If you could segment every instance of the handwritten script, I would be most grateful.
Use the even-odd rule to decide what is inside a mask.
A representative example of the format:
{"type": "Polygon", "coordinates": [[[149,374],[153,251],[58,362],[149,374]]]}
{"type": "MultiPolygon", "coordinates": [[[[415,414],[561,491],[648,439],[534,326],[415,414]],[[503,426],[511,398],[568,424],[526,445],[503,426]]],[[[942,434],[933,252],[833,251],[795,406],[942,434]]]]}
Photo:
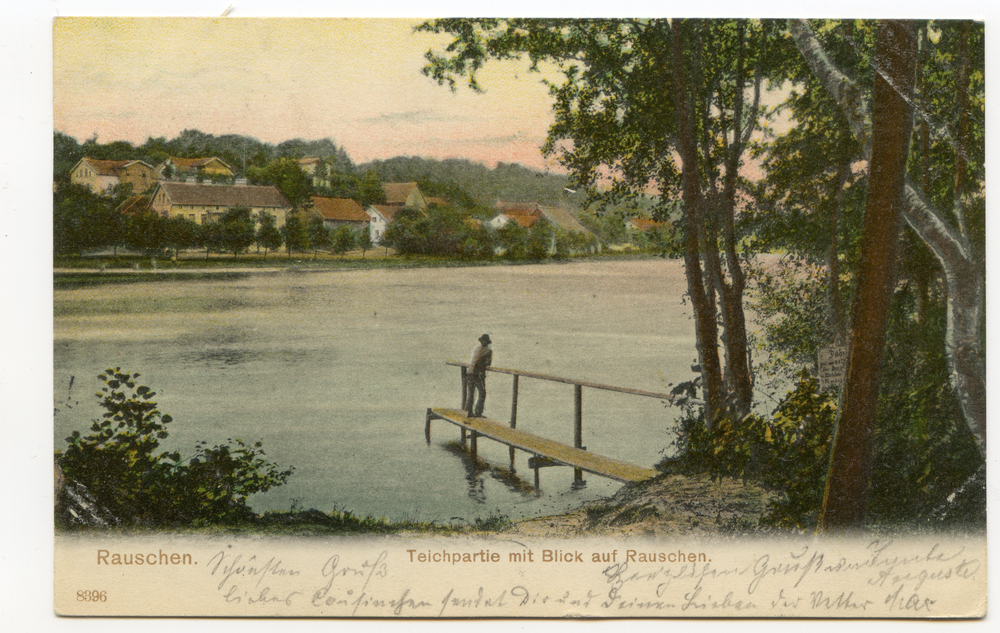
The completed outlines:
{"type": "Polygon", "coordinates": [[[449,542],[450,551],[429,550],[426,557],[405,546],[390,543],[368,548],[318,548],[305,558],[298,552],[293,563],[261,551],[218,551],[196,569],[209,575],[219,606],[232,613],[384,617],[441,617],[569,615],[642,616],[752,616],[787,615],[806,617],[945,617],[957,614],[958,603],[979,591],[985,601],[985,562],[982,551],[961,544],[934,542],[901,545],[893,540],[872,539],[862,546],[846,549],[818,542],[763,546],[756,553],[752,544],[717,552],[707,545],[708,556],[680,556],[683,562],[662,562],[668,555],[640,554],[633,549],[610,552],[582,549],[557,555],[516,544],[494,543],[486,554],[449,542]]]}

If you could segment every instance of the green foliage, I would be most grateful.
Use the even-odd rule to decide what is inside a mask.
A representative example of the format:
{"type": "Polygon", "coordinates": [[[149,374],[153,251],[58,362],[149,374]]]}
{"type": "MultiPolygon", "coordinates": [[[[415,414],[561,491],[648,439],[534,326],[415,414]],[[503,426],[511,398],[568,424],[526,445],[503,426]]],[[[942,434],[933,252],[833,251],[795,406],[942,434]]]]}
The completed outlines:
{"type": "Polygon", "coordinates": [[[534,260],[540,260],[544,259],[548,256],[552,242],[554,231],[553,225],[546,218],[541,218],[528,230],[525,248],[527,258],[534,260]]]}
{"type": "Polygon", "coordinates": [[[293,251],[303,252],[307,250],[310,245],[310,237],[308,227],[306,222],[302,217],[300,213],[293,213],[288,215],[285,226],[281,230],[287,252],[290,258],[293,251]]]}
{"type": "Polygon", "coordinates": [[[285,483],[294,469],[281,470],[276,464],[266,462],[261,441],[250,445],[237,438],[234,443],[209,447],[206,442],[199,442],[192,457],[185,461],[179,452],[158,451],[161,441],[168,437],[167,425],[174,420],[161,412],[153,398],[156,394],[149,387],[137,384],[139,374],[108,368],[97,377],[104,385],[96,395],[104,412],[101,419],[93,422],[89,436],[75,431],[66,439],[68,447],[55,453],[57,462],[67,479],[84,484],[98,504],[124,524],[154,526],[236,522],[255,515],[247,504],[249,496],[285,483]]]}
{"type": "Polygon", "coordinates": [[[358,229],[354,237],[354,242],[358,248],[362,250],[362,256],[364,257],[365,253],[372,248],[374,245],[369,227],[363,226],[358,229]]]}
{"type": "Polygon", "coordinates": [[[664,462],[663,466],[689,473],[707,473],[715,477],[737,477],[756,481],[785,494],[770,503],[769,511],[762,522],[776,527],[806,529],[815,526],[821,504],[836,411],[833,396],[825,392],[818,392],[816,380],[803,370],[799,376],[794,390],[789,392],[769,418],[752,413],[737,421],[733,419],[731,413],[720,416],[710,429],[706,427],[702,415],[689,413],[681,419],[674,444],[678,455],[664,462]]]}
{"type": "Polygon", "coordinates": [[[283,157],[270,161],[265,167],[250,167],[247,171],[248,178],[256,184],[265,185],[273,185],[281,192],[293,207],[298,208],[308,202],[312,192],[312,180],[303,170],[295,159],[287,157],[283,157]]]}
{"type": "Polygon", "coordinates": [[[876,441],[878,449],[869,501],[871,520],[886,522],[928,522],[982,524],[985,520],[985,461],[963,419],[958,403],[949,385],[944,340],[945,307],[932,301],[922,323],[913,319],[915,297],[912,289],[906,288],[897,293],[893,303],[884,362],[876,441]]]}
{"type": "Polygon", "coordinates": [[[231,251],[234,257],[245,250],[254,242],[256,234],[255,225],[250,209],[246,207],[235,207],[226,210],[217,224],[216,229],[219,246],[227,251],[231,251]]]}
{"type": "Polygon", "coordinates": [[[125,218],[125,243],[131,249],[153,254],[163,249],[168,242],[167,227],[167,221],[158,214],[151,211],[144,211],[125,218]]]}
{"type": "MultiPolygon", "coordinates": [[[[759,376],[767,386],[788,383],[801,366],[814,366],[817,361],[819,348],[836,343],[836,335],[829,297],[827,272],[824,267],[793,256],[785,256],[770,265],[758,260],[748,269],[755,281],[748,305],[757,315],[762,329],[755,342],[763,358],[758,361],[759,376]]],[[[842,281],[842,293],[849,297],[849,285],[842,281]]]]}
{"type": "Polygon", "coordinates": [[[201,227],[194,221],[176,215],[175,217],[165,220],[164,239],[165,245],[175,249],[175,255],[177,250],[191,248],[195,247],[201,244],[201,227]]]}
{"type": "Polygon", "coordinates": [[[322,217],[314,217],[309,219],[306,226],[308,234],[309,242],[315,259],[319,250],[327,250],[331,248],[333,244],[333,240],[330,231],[326,226],[322,217]]]}
{"type": "Polygon", "coordinates": [[[398,212],[382,237],[382,243],[402,254],[422,254],[455,256],[467,258],[480,258],[492,256],[492,250],[486,247],[489,243],[488,236],[483,235],[487,229],[480,228],[473,223],[465,212],[449,207],[431,207],[425,213],[415,209],[404,209],[398,212]]]}
{"type": "Polygon", "coordinates": [[[277,228],[275,217],[269,213],[262,211],[258,214],[257,223],[258,226],[255,237],[255,241],[258,247],[264,249],[264,257],[266,258],[268,250],[274,251],[280,248],[283,242],[281,231],[277,228]]]}
{"type": "Polygon", "coordinates": [[[364,176],[358,180],[354,197],[363,207],[367,207],[372,204],[377,204],[385,202],[385,193],[381,180],[375,171],[370,169],[365,172],[364,176]]]}
{"type": "Polygon", "coordinates": [[[121,243],[125,232],[123,218],[115,209],[118,200],[93,194],[86,186],[67,183],[58,185],[53,202],[53,228],[54,250],[56,254],[81,254],[87,250],[98,249],[121,243]]]}
{"type": "MultiPolygon", "coordinates": [[[[933,303],[923,323],[913,320],[914,292],[904,287],[894,299],[884,363],[875,442],[876,457],[868,501],[868,522],[873,525],[968,526],[983,525],[986,516],[985,462],[962,416],[948,381],[948,370],[943,342],[944,306],[933,303]]],[[[750,478],[785,494],[773,502],[763,523],[785,528],[809,529],[815,525],[821,505],[836,414],[834,395],[818,392],[816,382],[804,369],[798,373],[795,389],[787,394],[769,418],[752,414],[735,423],[730,416],[722,416],[711,429],[706,428],[703,417],[693,409],[681,419],[674,444],[678,454],[663,465],[685,472],[707,472],[711,475],[750,478]]],[[[808,311],[789,310],[791,321],[777,331],[788,333],[788,339],[775,339],[775,350],[813,348],[806,333],[795,334],[795,328],[817,331],[808,325],[808,311]]]]}
{"type": "Polygon", "coordinates": [[[356,233],[349,225],[343,225],[336,228],[332,237],[332,249],[335,254],[340,254],[342,259],[344,254],[353,249],[355,245],[356,233]]]}

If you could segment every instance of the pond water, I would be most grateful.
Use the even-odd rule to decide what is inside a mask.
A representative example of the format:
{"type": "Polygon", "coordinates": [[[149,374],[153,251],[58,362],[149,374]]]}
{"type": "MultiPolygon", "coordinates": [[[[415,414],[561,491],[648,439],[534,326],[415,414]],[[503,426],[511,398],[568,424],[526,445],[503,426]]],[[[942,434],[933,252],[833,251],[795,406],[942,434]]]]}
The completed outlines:
{"type": "MultiPolygon", "coordinates": [[[[693,320],[682,298],[686,285],[680,260],[650,260],[459,268],[256,274],[234,279],[143,282],[57,290],[54,296],[55,441],[58,449],[73,429],[84,432],[101,412],[93,395],[100,385],[95,377],[107,366],[140,372],[140,383],[154,387],[161,410],[174,416],[164,448],[190,454],[196,441],[263,440],[268,459],[297,469],[287,484],[252,499],[256,510],[287,510],[294,504],[328,511],[335,508],[401,520],[471,521],[498,513],[515,519],[561,512],[588,500],[613,494],[621,484],[588,473],[584,487],[573,487],[570,468],[546,468],[541,473],[542,492],[534,494],[527,453],[517,453],[518,477],[507,476],[501,468],[479,468],[454,447],[460,430],[445,421],[434,422],[429,445],[423,435],[427,407],[459,407],[461,396],[459,369],[445,364],[446,359],[467,360],[481,333],[490,333],[494,349],[494,365],[652,391],[668,391],[668,384],[689,380],[695,352],[693,320]]],[[[651,468],[669,447],[676,412],[657,399],[583,389],[583,444],[590,450],[651,468]]],[[[517,428],[572,444],[574,411],[572,385],[520,378],[517,428]]],[[[506,422],[510,417],[512,377],[490,373],[485,415],[506,422]]],[[[508,447],[481,438],[479,455],[496,467],[508,466],[508,447]]]]}

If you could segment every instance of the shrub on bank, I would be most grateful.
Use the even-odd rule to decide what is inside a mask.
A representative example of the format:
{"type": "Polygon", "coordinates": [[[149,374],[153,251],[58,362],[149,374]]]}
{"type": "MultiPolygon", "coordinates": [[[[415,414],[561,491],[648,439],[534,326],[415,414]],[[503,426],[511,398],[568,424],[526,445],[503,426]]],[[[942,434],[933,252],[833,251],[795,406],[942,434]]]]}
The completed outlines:
{"type": "Polygon", "coordinates": [[[136,383],[139,374],[109,368],[97,377],[105,384],[96,395],[104,412],[101,419],[93,422],[89,436],[75,431],[66,439],[68,446],[54,454],[65,481],[62,498],[57,508],[57,522],[67,526],[88,523],[74,503],[84,502],[88,506],[84,511],[100,514],[100,523],[140,526],[231,524],[256,516],[247,504],[248,496],[284,484],[293,471],[266,461],[262,443],[248,444],[239,439],[210,447],[206,441],[198,442],[191,458],[183,460],[179,452],[158,451],[160,441],[168,436],[167,426],[173,418],[160,412],[150,388],[136,383]]]}
{"type": "MultiPolygon", "coordinates": [[[[737,421],[731,414],[722,414],[711,428],[706,427],[702,411],[691,406],[680,420],[675,439],[676,456],[661,461],[659,469],[689,474],[706,473],[715,478],[730,477],[753,481],[782,494],[771,501],[761,523],[766,526],[804,530],[816,527],[821,509],[837,414],[837,402],[832,394],[819,391],[816,379],[803,369],[795,385],[769,417],[750,413],[737,421]]],[[[985,468],[972,441],[953,417],[933,420],[923,408],[928,395],[920,390],[901,393],[890,392],[880,409],[879,424],[874,438],[876,457],[868,499],[868,525],[929,527],[985,525],[985,468]],[[934,428],[923,435],[914,432],[915,425],[934,428]]],[[[887,372],[906,371],[895,367],[887,372]]]]}

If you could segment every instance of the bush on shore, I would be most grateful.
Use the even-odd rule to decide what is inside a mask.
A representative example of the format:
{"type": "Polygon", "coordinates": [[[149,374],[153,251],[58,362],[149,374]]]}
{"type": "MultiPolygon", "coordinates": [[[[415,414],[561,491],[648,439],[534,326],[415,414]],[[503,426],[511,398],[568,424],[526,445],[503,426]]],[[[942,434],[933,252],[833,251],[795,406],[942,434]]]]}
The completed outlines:
{"type": "MultiPolygon", "coordinates": [[[[98,376],[104,385],[96,395],[104,412],[101,419],[93,422],[88,436],[75,431],[66,439],[68,446],[55,452],[56,462],[65,478],[64,497],[76,491],[100,514],[111,519],[107,522],[128,526],[156,526],[230,524],[247,520],[256,516],[247,503],[249,496],[284,484],[295,468],[283,469],[276,464],[267,462],[262,442],[250,444],[238,439],[210,447],[204,440],[197,443],[193,456],[184,460],[179,452],[158,451],[161,441],[168,436],[167,425],[173,422],[172,417],[161,412],[153,398],[156,394],[149,387],[137,384],[138,374],[109,368],[98,376]]],[[[57,521],[66,527],[83,523],[78,513],[70,511],[70,499],[64,498],[57,507],[57,521]]]]}

